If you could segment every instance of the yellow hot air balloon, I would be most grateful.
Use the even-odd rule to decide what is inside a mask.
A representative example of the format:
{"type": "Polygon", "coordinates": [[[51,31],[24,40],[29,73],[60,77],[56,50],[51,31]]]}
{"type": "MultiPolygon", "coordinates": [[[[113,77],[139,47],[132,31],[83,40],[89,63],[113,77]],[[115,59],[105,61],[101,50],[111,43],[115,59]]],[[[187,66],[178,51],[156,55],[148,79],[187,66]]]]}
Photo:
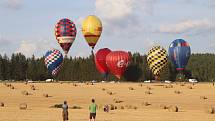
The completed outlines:
{"type": "Polygon", "coordinates": [[[156,80],[159,80],[161,71],[163,70],[167,63],[167,58],[168,60],[167,53],[167,52],[163,47],[159,46],[156,46],[152,47],[149,51],[147,55],[147,61],[150,69],[155,76],[156,80]]]}
{"type": "Polygon", "coordinates": [[[102,32],[102,23],[99,18],[93,15],[89,15],[91,16],[87,16],[87,18],[83,21],[82,26],[82,32],[89,46],[90,46],[93,50],[102,32]]]}

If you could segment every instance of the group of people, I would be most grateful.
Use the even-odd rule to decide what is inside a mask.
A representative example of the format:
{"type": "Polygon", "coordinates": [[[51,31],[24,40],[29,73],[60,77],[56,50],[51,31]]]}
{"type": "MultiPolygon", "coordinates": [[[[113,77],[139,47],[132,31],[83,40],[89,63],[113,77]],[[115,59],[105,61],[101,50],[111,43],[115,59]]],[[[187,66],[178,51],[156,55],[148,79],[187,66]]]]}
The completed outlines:
{"type": "MultiPolygon", "coordinates": [[[[89,117],[89,121],[95,121],[96,115],[97,106],[95,102],[95,99],[92,99],[92,102],[89,107],[90,113],[89,117]]],[[[63,121],[68,121],[69,120],[68,117],[68,108],[67,101],[64,101],[63,105],[62,106],[63,111],[62,112],[63,121]]]]}

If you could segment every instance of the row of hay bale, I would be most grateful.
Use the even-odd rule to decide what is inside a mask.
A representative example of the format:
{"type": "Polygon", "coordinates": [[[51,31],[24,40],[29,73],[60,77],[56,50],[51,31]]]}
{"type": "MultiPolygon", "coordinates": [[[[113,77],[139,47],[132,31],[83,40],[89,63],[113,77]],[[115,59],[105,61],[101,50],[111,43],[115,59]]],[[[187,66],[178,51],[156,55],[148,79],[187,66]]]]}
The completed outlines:
{"type": "MultiPolygon", "coordinates": [[[[27,108],[27,103],[20,103],[19,108],[19,109],[24,110],[28,109],[27,108]]],[[[0,107],[5,107],[5,104],[2,102],[0,102],[0,107]]]]}
{"type": "Polygon", "coordinates": [[[15,88],[12,84],[8,83],[4,83],[5,86],[11,89],[15,89],[15,88]]]}

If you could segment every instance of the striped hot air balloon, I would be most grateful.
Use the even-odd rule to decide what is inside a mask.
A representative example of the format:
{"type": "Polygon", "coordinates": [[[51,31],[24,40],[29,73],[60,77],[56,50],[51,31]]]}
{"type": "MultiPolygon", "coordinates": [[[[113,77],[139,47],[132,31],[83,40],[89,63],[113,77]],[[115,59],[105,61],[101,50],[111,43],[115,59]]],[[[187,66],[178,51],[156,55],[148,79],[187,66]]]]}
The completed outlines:
{"type": "Polygon", "coordinates": [[[45,55],[45,59],[44,61],[47,68],[50,74],[52,74],[52,76],[56,76],[58,74],[61,67],[63,61],[63,57],[62,53],[58,50],[54,49],[47,51],[45,55]]]}
{"type": "Polygon", "coordinates": [[[159,81],[159,77],[161,72],[166,65],[167,63],[167,52],[163,47],[159,46],[155,46],[153,47],[149,50],[149,51],[147,55],[147,61],[150,69],[155,76],[157,81],[158,79],[159,81]]]}
{"type": "Polygon", "coordinates": [[[67,54],[76,37],[76,33],[77,33],[75,24],[70,20],[66,18],[59,20],[55,26],[55,35],[58,42],[63,50],[65,54],[67,54]]]}
{"type": "Polygon", "coordinates": [[[85,38],[85,39],[90,47],[91,47],[93,50],[98,40],[101,35],[102,31],[102,23],[99,18],[93,15],[88,16],[83,22],[82,25],[82,32],[85,38]]]}

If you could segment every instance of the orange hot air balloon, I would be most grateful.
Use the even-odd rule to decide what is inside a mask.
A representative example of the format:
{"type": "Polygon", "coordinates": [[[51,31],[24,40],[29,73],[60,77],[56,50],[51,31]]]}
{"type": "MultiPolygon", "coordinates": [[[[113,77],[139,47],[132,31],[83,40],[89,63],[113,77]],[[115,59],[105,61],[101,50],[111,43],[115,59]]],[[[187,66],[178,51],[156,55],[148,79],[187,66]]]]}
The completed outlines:
{"type": "Polygon", "coordinates": [[[97,17],[93,15],[88,16],[83,22],[82,25],[82,32],[85,38],[85,39],[90,47],[91,47],[93,50],[98,40],[101,35],[102,31],[102,24],[101,20],[97,17]]]}

